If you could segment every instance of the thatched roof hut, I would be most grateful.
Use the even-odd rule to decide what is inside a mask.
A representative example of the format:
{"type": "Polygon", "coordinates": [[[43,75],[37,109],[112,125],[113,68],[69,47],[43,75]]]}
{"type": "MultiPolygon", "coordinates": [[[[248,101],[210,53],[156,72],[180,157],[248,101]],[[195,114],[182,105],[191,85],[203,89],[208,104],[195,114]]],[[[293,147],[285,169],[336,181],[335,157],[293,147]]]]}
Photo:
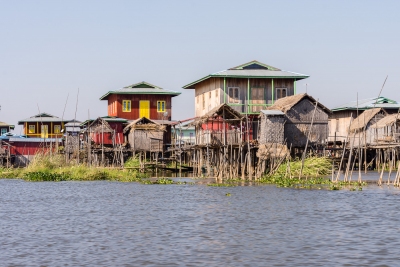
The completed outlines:
{"type": "Polygon", "coordinates": [[[202,124],[212,119],[221,118],[225,120],[235,121],[233,120],[239,121],[243,119],[243,115],[238,112],[228,105],[224,103],[212,109],[204,115],[200,117],[195,119],[190,125],[197,125],[202,124]]]}
{"type": "Polygon", "coordinates": [[[195,126],[196,134],[196,144],[202,145],[209,144],[216,144],[220,145],[225,144],[238,144],[241,142],[240,123],[244,116],[242,115],[227,104],[221,104],[211,110],[201,117],[194,120],[189,126],[195,126]]]}
{"type": "Polygon", "coordinates": [[[311,144],[322,144],[328,137],[328,117],[331,112],[329,109],[322,104],[318,102],[311,96],[305,93],[279,99],[271,106],[266,109],[269,110],[278,110],[283,112],[285,116],[284,134],[284,138],[286,141],[288,146],[292,146],[294,148],[304,148],[308,137],[309,137],[311,144]],[[311,123],[313,124],[310,135],[309,135],[311,123]],[[317,107],[315,110],[315,105],[317,102],[317,107]]]}
{"type": "Polygon", "coordinates": [[[400,119],[400,114],[392,114],[386,116],[371,126],[371,128],[383,128],[388,126],[392,126],[395,124],[397,124],[399,127],[400,119]]]}
{"type": "Polygon", "coordinates": [[[89,124],[84,132],[88,132],[92,140],[97,144],[103,144],[107,145],[122,144],[124,143],[123,128],[124,123],[128,120],[115,117],[111,117],[105,116],[107,117],[100,117],[91,122],[91,120],[88,120],[82,123],[81,122],[81,126],[85,126],[85,125],[89,124]]]}
{"type": "Polygon", "coordinates": [[[129,123],[124,129],[124,133],[128,135],[128,141],[132,150],[135,151],[158,152],[163,151],[164,147],[164,139],[166,133],[167,133],[165,125],[160,124],[153,120],[149,119],[145,117],[143,117],[129,123]]]}
{"type": "Polygon", "coordinates": [[[382,111],[382,108],[375,108],[364,111],[362,114],[361,114],[351,123],[350,130],[352,132],[360,131],[364,129],[377,114],[382,111]]]}
{"type": "MultiPolygon", "coordinates": [[[[299,94],[282,98],[278,99],[273,105],[265,109],[270,110],[279,110],[285,113],[286,113],[290,110],[301,101],[306,98],[310,100],[315,105],[316,101],[314,98],[306,93],[302,93],[304,94],[299,94]]],[[[327,113],[331,113],[330,109],[318,102],[318,107],[327,112],[327,113]]]]}
{"type": "Polygon", "coordinates": [[[144,117],[137,119],[130,122],[124,129],[124,133],[128,133],[130,130],[135,129],[145,130],[152,131],[165,131],[166,126],[158,123],[153,120],[144,117]]]}
{"type": "Polygon", "coordinates": [[[386,116],[387,114],[385,110],[381,108],[373,108],[365,111],[361,114],[351,123],[350,128],[350,132],[349,136],[350,140],[349,145],[353,145],[355,147],[369,145],[374,145],[382,139],[386,139],[387,134],[384,130],[380,130],[375,127],[371,127],[374,125],[386,116]]]}

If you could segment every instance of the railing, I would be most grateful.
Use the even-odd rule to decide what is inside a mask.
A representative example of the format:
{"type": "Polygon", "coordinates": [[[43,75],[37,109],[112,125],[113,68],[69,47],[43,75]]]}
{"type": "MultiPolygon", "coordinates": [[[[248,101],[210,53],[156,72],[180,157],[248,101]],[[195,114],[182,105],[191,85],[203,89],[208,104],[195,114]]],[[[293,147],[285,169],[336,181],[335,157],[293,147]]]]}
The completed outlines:
{"type": "Polygon", "coordinates": [[[235,110],[241,113],[259,113],[261,110],[265,109],[270,106],[272,106],[272,104],[235,104],[229,103],[227,104],[235,110]],[[246,111],[247,108],[247,112],[246,111]]]}
{"type": "Polygon", "coordinates": [[[218,131],[205,130],[201,131],[198,137],[197,144],[206,145],[204,144],[218,145],[222,145],[239,144],[241,141],[240,131],[236,130],[228,130],[224,133],[223,131],[218,131]]]}

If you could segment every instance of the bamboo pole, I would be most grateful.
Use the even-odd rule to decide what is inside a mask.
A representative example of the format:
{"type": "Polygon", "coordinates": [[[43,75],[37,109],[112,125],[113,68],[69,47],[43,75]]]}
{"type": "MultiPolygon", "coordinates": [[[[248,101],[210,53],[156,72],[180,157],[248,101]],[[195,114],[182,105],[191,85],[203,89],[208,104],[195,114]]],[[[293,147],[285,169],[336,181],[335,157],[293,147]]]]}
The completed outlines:
{"type": "Polygon", "coordinates": [[[302,156],[302,162],[299,176],[299,180],[301,178],[304,166],[304,163],[307,151],[309,141],[313,125],[314,119],[314,118],[316,111],[318,103],[318,99],[317,99],[313,113],[310,128],[307,137],[305,149],[302,156]]]}
{"type": "Polygon", "coordinates": [[[348,133],[347,131],[345,142],[343,146],[343,148],[341,160],[339,164],[338,172],[336,178],[335,182],[339,182],[338,181],[340,175],[342,164],[344,158],[347,142],[350,131],[350,128],[353,120],[352,115],[352,113],[350,114],[351,118],[350,123],[348,129],[348,133]]]}

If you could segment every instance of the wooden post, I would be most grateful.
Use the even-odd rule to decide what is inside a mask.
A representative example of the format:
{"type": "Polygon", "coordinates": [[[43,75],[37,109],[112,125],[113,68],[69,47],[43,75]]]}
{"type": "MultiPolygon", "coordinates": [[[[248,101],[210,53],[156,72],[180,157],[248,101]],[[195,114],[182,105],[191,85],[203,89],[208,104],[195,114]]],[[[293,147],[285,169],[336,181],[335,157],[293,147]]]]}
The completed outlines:
{"type": "Polygon", "coordinates": [[[308,144],[310,137],[313,125],[314,118],[316,111],[318,103],[318,101],[317,99],[314,110],[312,117],[310,128],[307,138],[306,143],[305,149],[302,156],[302,162],[300,171],[299,178],[301,178],[304,165],[304,162],[307,151],[308,144]]]}

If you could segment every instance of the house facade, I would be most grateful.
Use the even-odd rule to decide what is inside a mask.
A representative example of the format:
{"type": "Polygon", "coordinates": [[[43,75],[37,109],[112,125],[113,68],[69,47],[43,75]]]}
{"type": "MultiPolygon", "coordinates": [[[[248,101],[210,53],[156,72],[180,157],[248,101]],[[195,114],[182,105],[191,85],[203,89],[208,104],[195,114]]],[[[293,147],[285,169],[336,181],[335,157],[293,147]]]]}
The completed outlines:
{"type": "Polygon", "coordinates": [[[9,132],[14,129],[14,125],[11,125],[4,122],[0,122],[0,135],[3,135],[9,132]]]}
{"type": "Polygon", "coordinates": [[[135,120],[144,117],[154,120],[171,120],[172,107],[171,98],[180,95],[180,92],[170,91],[146,82],[141,82],[136,84],[130,85],[114,91],[110,91],[101,97],[100,100],[108,100],[108,116],[113,117],[117,117],[129,120],[135,120]]]}
{"type": "Polygon", "coordinates": [[[252,61],[242,65],[208,75],[202,78],[184,86],[184,89],[195,89],[195,117],[201,117],[214,108],[224,103],[230,106],[238,112],[245,114],[259,114],[260,110],[264,109],[273,104],[278,99],[296,94],[296,81],[310,77],[307,75],[282,70],[278,68],[267,65],[257,61],[252,61]]]}
{"type": "Polygon", "coordinates": [[[18,125],[23,125],[23,131],[25,135],[29,137],[40,138],[61,138],[63,134],[64,124],[71,120],[64,120],[56,116],[46,113],[41,113],[36,115],[20,121],[19,120],[18,125]]]}

